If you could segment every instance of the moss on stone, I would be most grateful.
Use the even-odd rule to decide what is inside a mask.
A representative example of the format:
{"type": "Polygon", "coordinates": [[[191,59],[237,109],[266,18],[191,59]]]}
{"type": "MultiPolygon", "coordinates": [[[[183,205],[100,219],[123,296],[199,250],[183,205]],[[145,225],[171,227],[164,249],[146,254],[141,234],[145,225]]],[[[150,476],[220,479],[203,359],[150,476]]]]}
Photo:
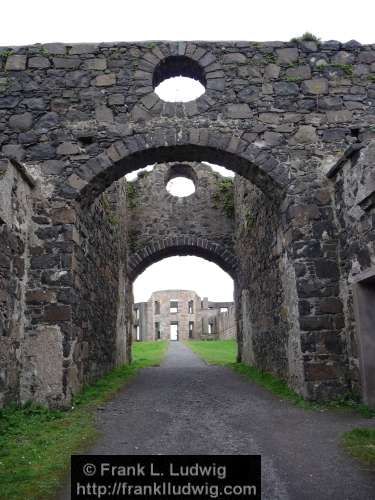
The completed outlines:
{"type": "Polygon", "coordinates": [[[224,212],[228,217],[233,218],[234,216],[234,183],[232,179],[218,179],[218,187],[216,191],[213,196],[216,208],[221,207],[224,212]]]}

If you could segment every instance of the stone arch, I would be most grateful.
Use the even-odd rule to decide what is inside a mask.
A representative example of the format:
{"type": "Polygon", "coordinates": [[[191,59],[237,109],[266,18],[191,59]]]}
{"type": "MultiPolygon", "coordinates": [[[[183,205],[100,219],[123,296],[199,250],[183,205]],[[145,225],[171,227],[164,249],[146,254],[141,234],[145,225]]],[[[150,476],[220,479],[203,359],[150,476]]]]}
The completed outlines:
{"type": "Polygon", "coordinates": [[[217,97],[225,90],[225,75],[221,63],[212,51],[202,48],[191,42],[182,42],[176,43],[172,42],[161,47],[155,47],[145,53],[143,59],[134,75],[134,79],[138,88],[138,94],[142,97],[134,106],[132,110],[132,116],[143,115],[148,113],[159,114],[165,104],[154,91],[158,83],[171,76],[183,75],[198,80],[205,88],[205,94],[199,98],[185,105],[181,103],[168,103],[169,112],[176,116],[183,109],[189,114],[204,112],[207,107],[207,99],[213,102],[217,101],[217,97]],[[164,64],[173,61],[172,65],[164,64]]]}
{"type": "Polygon", "coordinates": [[[178,237],[168,238],[159,240],[138,250],[131,255],[128,264],[129,278],[133,281],[149,266],[165,258],[178,255],[193,255],[213,262],[235,279],[238,265],[237,259],[230,250],[219,244],[203,238],[198,238],[190,236],[180,236],[178,237]]]}
{"type": "Polygon", "coordinates": [[[74,174],[74,188],[76,192],[76,198],[84,204],[89,203],[99,194],[114,182],[128,173],[153,163],[179,161],[206,161],[222,165],[249,180],[263,191],[269,198],[277,198],[281,196],[288,182],[288,173],[287,166],[276,159],[269,150],[256,143],[250,142],[243,138],[235,136],[231,133],[211,132],[208,128],[200,129],[195,128],[186,130],[166,129],[143,134],[136,134],[115,142],[96,157],[91,159],[74,174]]]}

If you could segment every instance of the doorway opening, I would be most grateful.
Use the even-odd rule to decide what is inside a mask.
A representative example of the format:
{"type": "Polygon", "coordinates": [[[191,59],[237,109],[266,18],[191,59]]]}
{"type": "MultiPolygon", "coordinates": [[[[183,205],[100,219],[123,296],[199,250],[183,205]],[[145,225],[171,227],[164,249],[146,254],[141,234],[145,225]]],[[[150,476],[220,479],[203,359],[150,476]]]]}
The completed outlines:
{"type": "Polygon", "coordinates": [[[170,340],[173,341],[177,341],[179,340],[178,329],[178,322],[172,322],[170,325],[170,340]]]}
{"type": "Polygon", "coordinates": [[[372,269],[359,277],[353,288],[354,304],[358,343],[360,350],[360,362],[363,396],[364,402],[370,406],[375,407],[375,310],[375,269],[372,269]]]}

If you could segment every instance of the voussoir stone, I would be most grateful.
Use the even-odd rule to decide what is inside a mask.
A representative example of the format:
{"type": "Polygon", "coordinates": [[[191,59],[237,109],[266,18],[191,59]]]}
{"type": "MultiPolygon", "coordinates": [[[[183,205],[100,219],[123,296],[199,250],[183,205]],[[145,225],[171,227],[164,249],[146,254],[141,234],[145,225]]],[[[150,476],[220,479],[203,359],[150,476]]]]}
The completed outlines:
{"type": "Polygon", "coordinates": [[[10,117],[9,122],[9,126],[12,128],[20,131],[24,131],[30,129],[32,125],[33,121],[33,117],[31,113],[28,112],[24,112],[26,113],[17,114],[10,117]]]}

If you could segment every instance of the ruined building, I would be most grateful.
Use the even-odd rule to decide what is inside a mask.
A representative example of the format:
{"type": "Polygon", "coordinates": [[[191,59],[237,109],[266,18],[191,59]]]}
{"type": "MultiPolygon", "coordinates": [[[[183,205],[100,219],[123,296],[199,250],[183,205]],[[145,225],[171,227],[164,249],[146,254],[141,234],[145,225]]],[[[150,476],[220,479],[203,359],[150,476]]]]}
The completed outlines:
{"type": "Polygon", "coordinates": [[[206,298],[201,299],[193,290],[164,290],[153,293],[147,302],[142,302],[134,304],[133,319],[133,340],[139,341],[204,339],[211,340],[228,340],[236,337],[234,304],[230,302],[211,302],[206,298]]]}
{"type": "Polygon", "coordinates": [[[129,362],[133,323],[132,282],[152,263],[172,255],[196,255],[215,262],[233,278],[239,358],[286,380],[290,387],[308,399],[330,399],[351,393],[375,405],[375,344],[374,340],[375,302],[375,45],[297,40],[290,42],[158,42],[152,43],[54,44],[0,48],[0,405],[31,400],[55,407],[68,406],[74,394],[118,364],[129,362]],[[154,91],[161,82],[177,74],[192,78],[202,83],[206,93],[188,103],[163,102],[154,91]],[[167,180],[179,174],[194,180],[196,192],[180,201],[165,190],[167,180]],[[236,174],[233,185],[223,184],[202,161],[225,166],[236,174]],[[154,171],[129,186],[124,179],[125,174],[154,163],[154,171]]]}

